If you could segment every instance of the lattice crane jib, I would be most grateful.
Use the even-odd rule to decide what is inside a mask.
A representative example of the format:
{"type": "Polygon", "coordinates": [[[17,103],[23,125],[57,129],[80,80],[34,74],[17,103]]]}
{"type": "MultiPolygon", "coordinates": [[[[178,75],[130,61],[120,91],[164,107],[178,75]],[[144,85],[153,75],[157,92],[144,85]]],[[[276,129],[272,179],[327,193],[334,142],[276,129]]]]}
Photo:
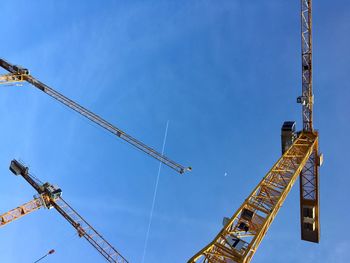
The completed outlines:
{"type": "Polygon", "coordinates": [[[256,187],[236,212],[226,223],[224,227],[212,242],[188,261],[189,263],[200,262],[207,262],[228,263],[239,262],[245,263],[250,261],[282,205],[300,173],[317,146],[318,136],[312,133],[301,133],[293,144],[275,164],[263,179],[256,187]]]}
{"type": "Polygon", "coordinates": [[[33,200],[0,216],[0,227],[9,223],[43,207],[50,209],[54,208],[77,230],[79,237],[84,237],[108,262],[115,263],[128,263],[128,261],[100,234],[83,218],[61,197],[61,189],[48,183],[41,184],[39,180],[29,174],[28,168],[16,160],[13,160],[10,165],[10,169],[14,174],[22,176],[39,194],[33,200]]]}
{"type": "Polygon", "coordinates": [[[20,206],[5,213],[1,215],[0,216],[0,227],[8,224],[18,219],[35,211],[39,209],[43,206],[42,200],[39,198],[35,198],[35,199],[28,202],[20,206]]]}
{"type": "Polygon", "coordinates": [[[127,142],[135,147],[140,150],[173,169],[181,174],[191,170],[191,167],[186,167],[174,161],[167,157],[121,130],[99,116],[92,112],[70,99],[61,94],[48,86],[37,79],[30,75],[29,70],[19,66],[14,65],[3,59],[0,59],[0,66],[10,73],[0,76],[0,84],[5,84],[25,82],[29,83],[40,90],[78,113],[93,122],[105,129],[111,133],[127,142]]]}
{"type": "MultiPolygon", "coordinates": [[[[317,146],[307,162],[300,175],[300,210],[301,232],[301,239],[307,241],[318,243],[320,238],[319,202],[319,167],[322,163],[323,156],[319,154],[319,150],[317,146]]],[[[313,106],[314,102],[313,87],[313,83],[312,79],[313,75],[312,54],[312,0],[301,0],[301,33],[302,55],[302,94],[297,101],[302,104],[303,131],[306,132],[314,133],[313,124],[313,106]]]]}
{"type": "Polygon", "coordinates": [[[302,110],[303,130],[309,132],[313,132],[313,109],[314,99],[312,87],[312,69],[313,71],[312,62],[312,0],[301,0],[301,35],[302,57],[302,95],[296,101],[302,104],[302,110]]]}

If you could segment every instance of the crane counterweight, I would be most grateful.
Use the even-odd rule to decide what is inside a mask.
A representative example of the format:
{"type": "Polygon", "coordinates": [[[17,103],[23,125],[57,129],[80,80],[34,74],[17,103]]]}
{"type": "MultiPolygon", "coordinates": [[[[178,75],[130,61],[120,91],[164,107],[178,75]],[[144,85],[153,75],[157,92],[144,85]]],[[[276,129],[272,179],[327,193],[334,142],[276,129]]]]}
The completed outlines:
{"type": "Polygon", "coordinates": [[[12,173],[16,175],[26,174],[28,172],[28,168],[26,167],[18,161],[16,160],[12,160],[10,164],[10,167],[9,168],[12,173]]]}

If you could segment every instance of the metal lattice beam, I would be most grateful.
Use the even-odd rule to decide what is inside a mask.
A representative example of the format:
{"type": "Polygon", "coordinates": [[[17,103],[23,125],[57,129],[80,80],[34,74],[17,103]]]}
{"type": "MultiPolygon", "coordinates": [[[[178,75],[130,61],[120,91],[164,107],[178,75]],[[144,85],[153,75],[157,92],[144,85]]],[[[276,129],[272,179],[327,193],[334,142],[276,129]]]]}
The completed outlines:
{"type": "Polygon", "coordinates": [[[312,88],[312,0],[301,0],[301,26],[302,62],[302,96],[297,99],[302,105],[303,130],[309,132],[313,132],[313,106],[314,100],[312,88]]]}
{"type": "Polygon", "coordinates": [[[56,210],[77,230],[80,237],[83,237],[111,263],[129,263],[110,243],[106,240],[88,223],[70,206],[61,198],[57,198],[56,200],[51,200],[51,203],[56,210]]]}
{"type": "MultiPolygon", "coordinates": [[[[317,146],[304,167],[300,176],[300,205],[301,227],[301,236],[302,240],[318,243],[320,238],[319,205],[319,177],[318,168],[321,164],[319,159],[318,146],[317,146]]],[[[306,132],[313,132],[313,105],[314,101],[312,85],[312,35],[312,0],[301,0],[301,19],[302,63],[302,95],[299,100],[302,104],[303,130],[306,132]]]]}
{"type": "Polygon", "coordinates": [[[292,145],[276,163],[239,208],[212,242],[188,261],[190,263],[198,262],[227,263],[240,262],[238,263],[249,263],[282,205],[295,182],[312,154],[314,154],[318,139],[317,134],[313,133],[301,133],[292,145]]]}
{"type": "Polygon", "coordinates": [[[1,215],[0,216],[0,227],[8,224],[18,219],[35,211],[39,209],[43,206],[42,200],[39,198],[35,198],[35,199],[27,203],[5,213],[1,215]]]}
{"type": "Polygon", "coordinates": [[[40,196],[40,198],[34,200],[25,205],[7,213],[1,217],[4,224],[7,223],[38,209],[39,207],[43,206],[49,209],[53,207],[77,230],[79,236],[84,238],[104,257],[111,263],[128,263],[128,261],[106,240],[70,206],[61,198],[61,189],[48,183],[43,184],[36,178],[29,173],[29,168],[16,160],[11,160],[10,169],[15,175],[20,175],[37,191],[40,196]]]}
{"type": "Polygon", "coordinates": [[[319,155],[318,148],[318,142],[309,158],[300,175],[300,209],[301,231],[301,239],[309,242],[319,243],[320,237],[319,195],[319,167],[322,163],[322,155],[319,155]]]}
{"type": "Polygon", "coordinates": [[[190,167],[186,167],[176,162],[164,155],[158,152],[152,148],[116,127],[107,121],[96,114],[92,112],[43,83],[37,79],[30,75],[28,70],[18,66],[13,65],[5,60],[0,59],[0,66],[10,72],[10,74],[0,76],[0,84],[5,84],[16,83],[25,81],[31,84],[35,87],[42,91],[56,100],[70,108],[84,117],[95,123],[106,130],[120,138],[147,154],[171,168],[181,174],[182,174],[193,169],[190,167]]]}

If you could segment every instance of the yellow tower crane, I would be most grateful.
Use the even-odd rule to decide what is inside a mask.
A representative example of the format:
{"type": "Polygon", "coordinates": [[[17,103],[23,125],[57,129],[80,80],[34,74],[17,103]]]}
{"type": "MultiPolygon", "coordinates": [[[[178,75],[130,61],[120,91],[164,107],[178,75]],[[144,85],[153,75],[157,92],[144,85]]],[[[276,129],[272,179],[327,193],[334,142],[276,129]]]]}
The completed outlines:
{"type": "Polygon", "coordinates": [[[126,259],[86,221],[65,201],[61,198],[62,192],[60,188],[49,183],[42,184],[37,178],[29,174],[28,168],[18,161],[16,160],[11,160],[10,169],[15,175],[21,175],[38,193],[33,200],[1,215],[0,216],[0,227],[1,227],[43,207],[49,209],[54,208],[77,230],[79,237],[84,237],[108,262],[115,263],[129,263],[126,259]]]}
{"type": "Polygon", "coordinates": [[[183,165],[179,164],[153,149],[142,142],[129,135],[94,113],[61,94],[48,86],[37,79],[30,75],[29,70],[20,66],[12,64],[5,60],[0,58],[0,66],[9,72],[8,74],[0,75],[0,85],[24,82],[28,82],[40,90],[88,119],[93,122],[120,138],[166,165],[178,172],[178,173],[182,174],[193,169],[190,167],[184,167],[183,165]]]}
{"type": "Polygon", "coordinates": [[[300,175],[301,240],[318,243],[320,236],[319,209],[319,167],[322,163],[322,156],[319,152],[318,142],[319,138],[318,132],[313,129],[313,107],[314,99],[312,89],[312,0],[301,0],[301,26],[302,48],[302,95],[297,98],[297,102],[302,104],[303,131],[295,132],[295,122],[285,122],[282,127],[282,156],[259,183],[231,218],[224,218],[224,226],[215,239],[206,246],[190,259],[189,263],[201,262],[206,263],[249,263],[294,184],[300,175]]]}

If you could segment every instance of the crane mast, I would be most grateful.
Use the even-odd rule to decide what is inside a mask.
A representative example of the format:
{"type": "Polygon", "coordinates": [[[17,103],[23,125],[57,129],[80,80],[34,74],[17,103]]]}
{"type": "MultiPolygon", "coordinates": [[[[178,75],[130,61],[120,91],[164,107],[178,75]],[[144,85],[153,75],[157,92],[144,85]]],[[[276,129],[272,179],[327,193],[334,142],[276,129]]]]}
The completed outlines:
{"type": "Polygon", "coordinates": [[[319,167],[322,163],[322,157],[319,153],[318,143],[319,137],[318,132],[313,130],[313,119],[312,66],[312,0],[301,0],[301,27],[302,49],[302,96],[297,98],[297,102],[302,104],[302,110],[303,130],[297,133],[295,131],[295,122],[285,122],[282,128],[282,156],[275,164],[231,218],[224,218],[223,228],[211,243],[206,246],[191,258],[188,263],[202,262],[207,263],[249,263],[264,237],[295,182],[300,175],[300,201],[301,235],[302,240],[318,243],[320,231],[319,216],[319,182],[318,173],[319,167]]]}
{"type": "Polygon", "coordinates": [[[11,161],[10,169],[14,174],[22,176],[38,193],[33,200],[0,216],[0,226],[3,226],[9,223],[43,207],[50,209],[54,208],[77,230],[79,237],[84,237],[108,262],[115,263],[128,263],[128,261],[84,219],[61,197],[61,189],[48,183],[41,184],[38,180],[29,174],[28,168],[16,160],[11,161]]]}
{"type": "Polygon", "coordinates": [[[314,100],[312,88],[312,0],[301,0],[301,35],[302,57],[302,96],[298,97],[297,102],[302,104],[302,110],[303,130],[309,132],[313,132],[313,106],[314,100]]]}
{"type": "MultiPolygon", "coordinates": [[[[319,149],[316,147],[304,167],[300,176],[300,205],[301,237],[302,240],[318,243],[320,238],[319,201],[319,166],[322,165],[323,160],[323,156],[319,154],[319,149]]],[[[313,107],[314,99],[312,87],[312,69],[313,71],[312,62],[312,0],[301,0],[301,20],[302,64],[302,96],[298,97],[297,102],[302,103],[303,132],[315,133],[313,126],[313,107]]]]}
{"type": "Polygon", "coordinates": [[[61,94],[35,78],[29,74],[28,70],[19,66],[10,63],[3,59],[0,59],[0,66],[11,73],[0,76],[0,84],[7,84],[21,82],[27,82],[31,84],[40,90],[78,113],[93,122],[120,138],[129,143],[138,149],[151,156],[181,174],[187,171],[191,171],[191,167],[184,167],[183,165],[179,164],[150,147],[121,130],[94,113],[61,94]]]}

